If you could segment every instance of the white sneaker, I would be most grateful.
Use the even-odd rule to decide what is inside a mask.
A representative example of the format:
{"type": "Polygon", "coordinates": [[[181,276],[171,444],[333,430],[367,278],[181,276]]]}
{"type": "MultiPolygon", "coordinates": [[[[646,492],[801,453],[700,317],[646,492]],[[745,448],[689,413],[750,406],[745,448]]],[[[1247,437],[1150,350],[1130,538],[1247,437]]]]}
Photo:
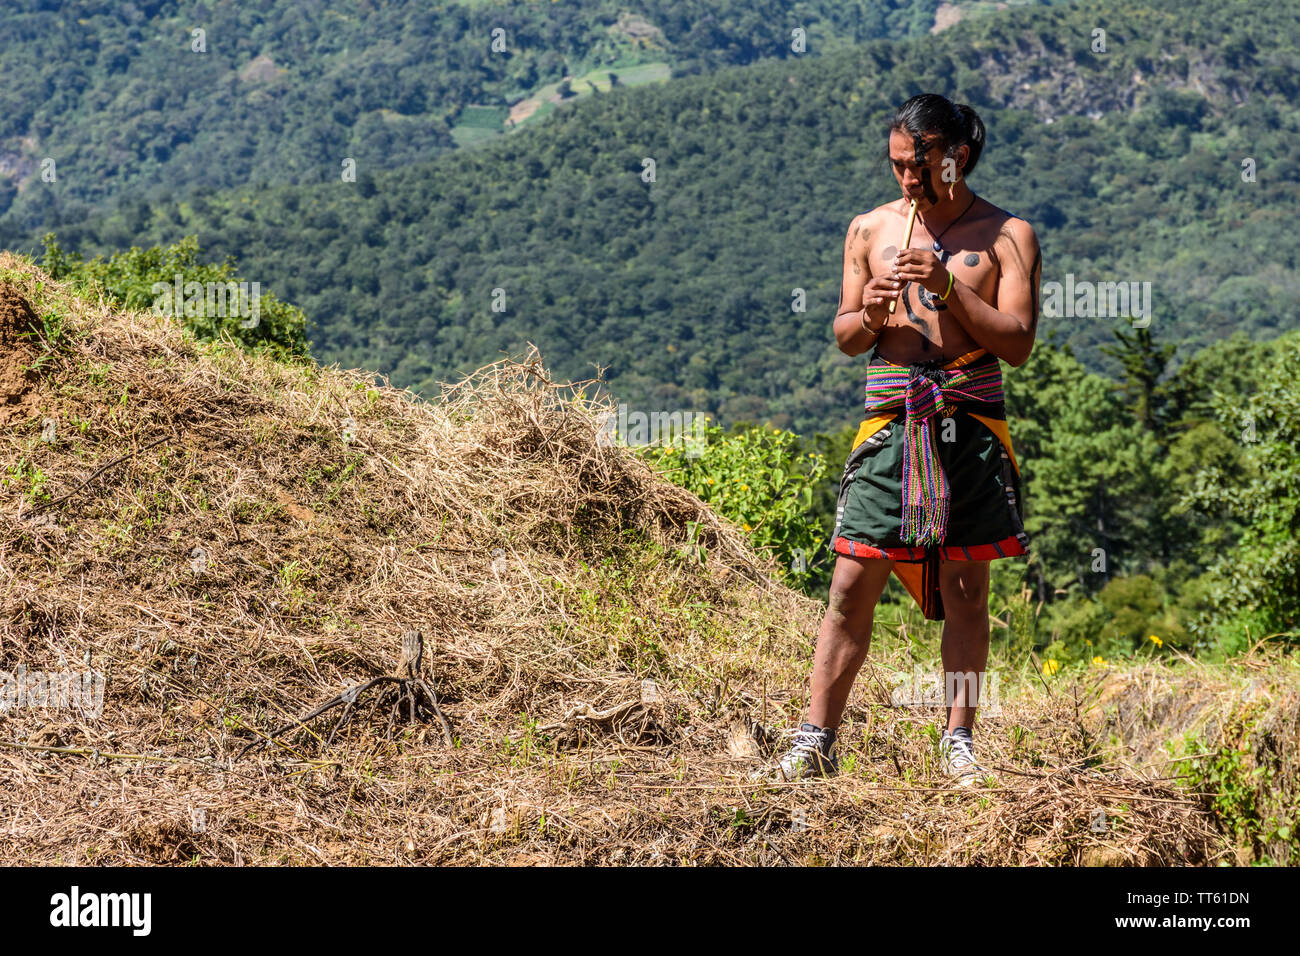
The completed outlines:
{"type": "Polygon", "coordinates": [[[951,778],[957,786],[966,787],[974,783],[979,775],[985,772],[977,764],[973,750],[973,741],[966,728],[958,728],[959,731],[967,730],[965,734],[959,733],[955,735],[946,731],[940,741],[939,748],[941,772],[951,778]]]}
{"type": "Polygon", "coordinates": [[[835,731],[804,722],[799,729],[791,732],[792,748],[778,760],[775,766],[758,771],[752,775],[752,779],[765,779],[771,782],[788,782],[808,777],[834,775],[838,770],[838,764],[834,754],[835,744],[835,731]]]}

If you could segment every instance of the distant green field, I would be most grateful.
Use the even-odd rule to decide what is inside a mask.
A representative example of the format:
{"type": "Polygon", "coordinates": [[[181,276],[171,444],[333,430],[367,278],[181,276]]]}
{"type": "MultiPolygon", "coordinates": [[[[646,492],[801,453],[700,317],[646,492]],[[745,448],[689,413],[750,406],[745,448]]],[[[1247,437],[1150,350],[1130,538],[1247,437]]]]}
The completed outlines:
{"type": "Polygon", "coordinates": [[[486,128],[499,130],[508,114],[506,109],[496,106],[466,106],[459,116],[457,126],[486,128]]]}
{"type": "MultiPolygon", "coordinates": [[[[671,76],[671,65],[665,62],[653,62],[622,66],[615,64],[594,69],[570,81],[570,90],[579,97],[590,95],[593,89],[608,93],[612,89],[609,77],[611,72],[617,76],[620,87],[638,86],[667,81],[671,76]]],[[[560,83],[551,83],[538,88],[529,99],[541,102],[536,111],[519,123],[520,127],[538,121],[553,112],[556,104],[549,99],[559,90],[560,83]]]]}
{"type": "Polygon", "coordinates": [[[556,104],[548,101],[542,104],[532,116],[519,125],[522,126],[529,122],[539,120],[549,115],[554,112],[556,108],[556,104]]]}
{"type": "MultiPolygon", "coordinates": [[[[624,67],[614,66],[594,71],[582,79],[586,80],[590,77],[611,72],[617,73],[620,85],[633,86],[656,82],[665,81],[671,77],[671,66],[665,62],[653,62],[624,67]]],[[[602,91],[607,87],[601,86],[602,91]]]]}
{"type": "Polygon", "coordinates": [[[505,120],[509,113],[505,108],[493,106],[467,106],[462,111],[451,131],[452,137],[458,147],[470,147],[493,139],[502,134],[505,120]]]}

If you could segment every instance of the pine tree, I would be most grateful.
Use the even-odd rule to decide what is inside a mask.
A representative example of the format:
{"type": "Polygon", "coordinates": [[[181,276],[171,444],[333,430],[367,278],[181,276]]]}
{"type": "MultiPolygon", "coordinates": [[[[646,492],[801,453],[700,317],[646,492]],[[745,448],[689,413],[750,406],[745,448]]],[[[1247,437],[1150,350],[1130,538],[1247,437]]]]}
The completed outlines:
{"type": "Polygon", "coordinates": [[[1164,442],[1166,424],[1164,414],[1166,399],[1165,390],[1159,383],[1175,350],[1172,344],[1156,345],[1149,328],[1137,328],[1131,335],[1116,327],[1114,334],[1119,344],[1114,346],[1101,346],[1100,351],[1118,360],[1123,368],[1125,379],[1118,389],[1124,395],[1134,418],[1143,428],[1164,442]]]}

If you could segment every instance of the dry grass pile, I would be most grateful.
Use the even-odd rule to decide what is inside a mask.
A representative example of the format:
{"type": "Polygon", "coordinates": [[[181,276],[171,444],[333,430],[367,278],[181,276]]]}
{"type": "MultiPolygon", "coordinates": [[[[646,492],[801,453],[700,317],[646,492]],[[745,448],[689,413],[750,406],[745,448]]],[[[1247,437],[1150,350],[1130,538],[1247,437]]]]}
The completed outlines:
{"type": "MultiPolygon", "coordinates": [[[[40,358],[37,380],[23,383],[26,413],[6,428],[0,508],[0,672],[103,674],[102,708],[26,703],[0,712],[0,821],[11,861],[45,863],[967,863],[1210,863],[1229,852],[1207,808],[1169,781],[1109,760],[1078,709],[1085,692],[1013,677],[1002,713],[981,721],[982,758],[999,772],[997,785],[953,792],[935,772],[935,709],[891,707],[877,671],[861,681],[843,729],[844,774],[827,782],[767,787],[747,779],[801,715],[818,604],[786,589],[740,533],[626,451],[597,441],[600,410],[579,388],[551,382],[535,358],[490,366],[426,404],[363,373],[274,363],[219,345],[197,345],[164,319],[83,301],[21,259],[0,256],[0,278],[34,307],[46,331],[23,341],[40,358]]],[[[919,651],[906,641],[882,643],[877,667],[919,651]]]]}

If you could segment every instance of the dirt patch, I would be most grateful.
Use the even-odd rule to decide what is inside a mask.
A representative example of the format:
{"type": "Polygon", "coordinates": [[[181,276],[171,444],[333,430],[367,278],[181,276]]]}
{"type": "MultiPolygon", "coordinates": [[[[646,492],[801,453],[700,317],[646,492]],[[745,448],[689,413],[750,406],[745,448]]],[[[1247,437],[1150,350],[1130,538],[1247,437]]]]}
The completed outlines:
{"type": "Polygon", "coordinates": [[[662,30],[644,18],[624,10],[619,16],[617,22],[608,28],[611,34],[619,35],[624,38],[639,46],[661,45],[664,39],[662,30]]]}
{"type": "Polygon", "coordinates": [[[161,864],[172,864],[185,863],[200,852],[198,844],[190,828],[171,820],[141,823],[131,828],[124,835],[124,843],[148,861],[161,864]]]}
{"type": "Polygon", "coordinates": [[[34,173],[37,167],[35,160],[21,152],[0,149],[0,176],[9,177],[14,183],[23,183],[34,173]]]}
{"type": "Polygon", "coordinates": [[[252,83],[273,83],[288,71],[278,67],[270,56],[263,54],[255,58],[239,70],[238,76],[241,81],[252,83]]]}
{"type": "Polygon", "coordinates": [[[37,397],[34,385],[38,377],[37,373],[26,368],[36,356],[36,348],[22,335],[39,329],[40,323],[28,302],[14,286],[4,283],[0,285],[0,425],[24,418],[33,413],[37,397]]]}
{"type": "Polygon", "coordinates": [[[301,505],[291,496],[287,492],[277,488],[276,493],[277,503],[293,518],[298,521],[309,524],[315,519],[315,514],[311,509],[301,505]]]}
{"type": "Polygon", "coordinates": [[[937,34],[954,25],[962,19],[964,13],[956,3],[940,3],[936,10],[934,23],[930,30],[930,34],[937,34]]]}

